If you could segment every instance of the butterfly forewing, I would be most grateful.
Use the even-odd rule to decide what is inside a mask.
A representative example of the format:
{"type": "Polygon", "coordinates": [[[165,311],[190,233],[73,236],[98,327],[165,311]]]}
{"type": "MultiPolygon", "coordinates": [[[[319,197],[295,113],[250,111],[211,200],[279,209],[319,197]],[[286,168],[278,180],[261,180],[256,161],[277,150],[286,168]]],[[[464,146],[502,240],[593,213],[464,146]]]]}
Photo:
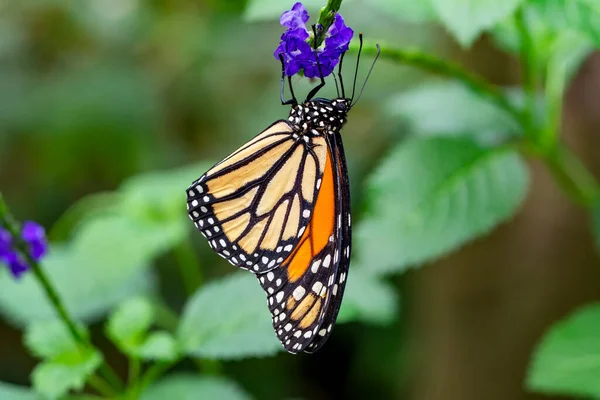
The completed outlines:
{"type": "Polygon", "coordinates": [[[310,219],[324,170],[327,147],[324,137],[309,144],[299,139],[287,121],[278,121],[211,169],[188,188],[188,212],[195,225],[207,239],[210,246],[233,265],[259,273],[271,270],[279,266],[291,253],[299,241],[310,219]]]}

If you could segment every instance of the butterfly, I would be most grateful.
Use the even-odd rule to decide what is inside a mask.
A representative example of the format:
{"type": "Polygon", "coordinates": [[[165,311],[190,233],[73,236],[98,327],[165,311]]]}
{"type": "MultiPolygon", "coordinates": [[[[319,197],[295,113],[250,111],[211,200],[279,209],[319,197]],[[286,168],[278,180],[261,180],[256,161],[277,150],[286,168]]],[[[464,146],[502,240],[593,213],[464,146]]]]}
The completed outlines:
{"type": "MultiPolygon", "coordinates": [[[[305,352],[312,353],[321,348],[330,335],[338,314],[347,280],[351,251],[351,216],[348,171],[340,132],[353,105],[356,74],[351,98],[346,98],[341,73],[343,54],[337,71],[342,91],[335,99],[313,98],[326,83],[321,73],[320,83],[310,91],[305,102],[296,101],[289,76],[288,80],[292,99],[284,100],[284,65],[282,56],[281,103],[292,107],[287,120],[278,120],[216,165],[191,184],[187,190],[188,215],[208,241],[210,247],[236,267],[248,270],[255,274],[267,295],[267,302],[276,334],[285,349],[292,353],[305,352]]],[[[361,37],[357,69],[363,41],[361,37]]]]}

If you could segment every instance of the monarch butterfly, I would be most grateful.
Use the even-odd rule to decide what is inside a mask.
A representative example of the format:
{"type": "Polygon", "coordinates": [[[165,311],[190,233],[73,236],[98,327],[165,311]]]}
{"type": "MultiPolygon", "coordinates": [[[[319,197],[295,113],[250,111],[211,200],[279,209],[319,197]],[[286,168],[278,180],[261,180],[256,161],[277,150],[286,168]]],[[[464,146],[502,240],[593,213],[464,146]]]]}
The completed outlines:
{"type": "MultiPolygon", "coordinates": [[[[318,59],[320,83],[311,90],[303,103],[298,104],[288,75],[291,99],[284,100],[285,77],[283,56],[279,54],[282,70],[280,98],[282,105],[292,105],[288,120],[278,120],[193,182],[187,190],[188,213],[213,250],[237,267],[253,271],[267,295],[267,301],[276,335],[286,350],[292,353],[305,352],[312,353],[319,349],[329,337],[341,305],[349,267],[351,247],[351,222],[349,181],[340,131],[352,106],[356,84],[356,71],[351,98],[346,97],[341,74],[343,53],[338,68],[341,91],[335,99],[313,98],[325,84],[318,59]]],[[[362,41],[361,34],[356,68],[358,71],[362,41]]],[[[373,69],[374,61],[365,82],[373,69]]]]}

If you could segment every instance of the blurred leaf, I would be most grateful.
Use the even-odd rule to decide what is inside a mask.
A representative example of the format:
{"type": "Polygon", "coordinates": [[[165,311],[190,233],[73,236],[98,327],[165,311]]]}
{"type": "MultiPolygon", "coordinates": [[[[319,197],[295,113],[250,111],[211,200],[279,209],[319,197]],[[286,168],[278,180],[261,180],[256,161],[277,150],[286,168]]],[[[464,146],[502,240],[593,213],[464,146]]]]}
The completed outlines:
{"type": "Polygon", "coordinates": [[[128,300],[119,306],[113,314],[109,318],[107,326],[107,334],[119,347],[125,351],[130,351],[140,345],[153,322],[154,318],[153,307],[150,301],[144,298],[139,297],[128,300]]]}
{"type": "Polygon", "coordinates": [[[548,393],[600,398],[600,338],[597,334],[600,330],[600,304],[595,304],[579,310],[551,327],[538,345],[528,372],[527,385],[530,389],[548,393]]]}
{"type": "Polygon", "coordinates": [[[68,363],[68,364],[53,362],[43,362],[36,367],[32,373],[32,379],[33,385],[36,391],[48,398],[55,399],[64,395],[70,390],[82,390],[85,385],[86,379],[98,368],[102,361],[100,353],[90,352],[76,364],[68,363]]]}
{"type": "Polygon", "coordinates": [[[463,47],[470,47],[474,41],[478,38],[481,33],[491,28],[499,22],[515,12],[519,6],[524,0],[507,0],[503,1],[491,0],[431,0],[433,8],[438,15],[441,21],[454,36],[463,47]]]}
{"type": "MultiPolygon", "coordinates": [[[[101,365],[102,357],[100,353],[94,349],[82,346],[74,341],[66,327],[59,320],[48,322],[36,323],[29,326],[26,332],[25,343],[32,353],[45,360],[32,371],[32,381],[35,389],[46,397],[54,399],[62,396],[72,389],[80,390],[84,387],[86,379],[101,365]]],[[[82,327],[82,334],[87,337],[87,332],[82,327]]]]}
{"type": "Polygon", "coordinates": [[[600,3],[596,0],[528,0],[531,8],[545,24],[549,29],[558,34],[566,30],[574,30],[586,36],[593,41],[598,46],[600,46],[600,3]]]}
{"type": "Polygon", "coordinates": [[[7,400],[42,400],[42,398],[37,394],[29,387],[15,385],[8,383],[0,381],[0,399],[7,400]]]}
{"type": "Polygon", "coordinates": [[[274,334],[265,294],[254,276],[247,273],[235,273],[219,280],[211,282],[200,289],[191,297],[185,307],[178,332],[178,339],[181,347],[188,355],[214,359],[231,359],[254,356],[264,356],[274,354],[283,349],[274,334]]]}
{"type": "MultiPolygon", "coordinates": [[[[184,235],[188,228],[192,226],[189,221],[187,216],[185,191],[191,183],[202,175],[211,165],[204,163],[199,163],[193,165],[171,170],[152,172],[135,176],[124,183],[119,190],[123,194],[122,212],[137,219],[150,222],[166,223],[172,226],[179,234],[184,235]],[[184,224],[186,225],[175,229],[175,225],[184,224]]],[[[183,237],[178,237],[166,241],[170,243],[174,241],[178,242],[183,237]]]]}
{"type": "Polygon", "coordinates": [[[173,361],[178,357],[179,353],[177,342],[173,336],[167,332],[161,331],[159,332],[153,332],[149,334],[144,342],[139,347],[135,349],[135,355],[143,359],[150,360],[173,361]]]}
{"type": "MultiPolygon", "coordinates": [[[[135,295],[149,293],[154,290],[154,280],[144,264],[124,264],[119,261],[119,254],[108,249],[101,259],[81,259],[82,253],[70,252],[66,247],[54,246],[50,254],[43,260],[42,266],[70,312],[77,320],[94,321],[102,316],[111,308],[125,299],[135,295]],[[111,257],[118,261],[103,264],[100,260],[106,260],[111,257]]],[[[4,271],[0,271],[0,310],[14,323],[19,326],[32,322],[55,317],[55,312],[33,275],[29,273],[17,282],[4,271]]]]}
{"type": "MultiPolygon", "coordinates": [[[[290,9],[295,2],[289,2],[287,3],[276,0],[249,0],[245,11],[244,18],[248,21],[253,21],[273,19],[279,19],[282,13],[290,9]]],[[[311,14],[311,19],[308,24],[317,22],[318,14],[314,12],[319,10],[326,4],[321,0],[305,0],[301,2],[311,14]]],[[[344,5],[353,1],[351,0],[345,0],[344,5]]]]}
{"type": "MultiPolygon", "coordinates": [[[[527,11],[525,15],[528,29],[532,37],[536,51],[536,55],[541,66],[558,53],[566,51],[565,44],[568,41],[572,54],[581,53],[578,60],[572,60],[570,71],[578,67],[584,56],[593,51],[593,43],[600,47],[600,26],[600,8],[597,2],[593,7],[593,1],[581,0],[528,0],[527,11]],[[597,25],[592,25],[586,18],[592,20],[598,19],[597,25]]],[[[496,43],[505,50],[514,54],[519,54],[520,45],[520,33],[515,22],[515,18],[511,16],[496,26],[492,32],[492,36],[496,43]]]]}
{"type": "Polygon", "coordinates": [[[373,0],[368,3],[368,5],[378,9],[387,14],[396,18],[401,21],[416,22],[425,22],[437,20],[437,16],[432,7],[431,0],[422,0],[418,1],[410,0],[373,0]]]}
{"type": "MultiPolygon", "coordinates": [[[[109,309],[127,298],[152,291],[153,281],[147,270],[153,260],[183,240],[193,225],[188,221],[185,204],[185,189],[207,169],[206,164],[199,164],[174,170],[137,175],[125,182],[106,207],[93,207],[85,199],[76,204],[89,205],[88,210],[78,210],[77,215],[83,220],[79,223],[69,222],[73,229],[71,242],[63,246],[53,246],[51,253],[43,262],[43,267],[56,287],[68,309],[76,318],[89,321],[99,318],[109,309]]],[[[54,316],[54,312],[33,277],[29,274],[17,283],[6,274],[0,274],[0,309],[19,325],[35,320],[54,316]]]]}
{"type": "Polygon", "coordinates": [[[433,82],[416,87],[393,97],[386,106],[387,112],[392,116],[401,118],[407,121],[414,132],[420,135],[430,136],[435,135],[468,135],[479,139],[498,139],[520,131],[519,126],[505,110],[499,108],[490,102],[482,101],[481,97],[475,94],[457,82],[433,82]]]}
{"type": "Polygon", "coordinates": [[[338,319],[338,323],[348,322],[357,320],[368,323],[379,324],[389,324],[396,318],[398,313],[397,306],[398,301],[396,292],[392,285],[370,274],[363,268],[357,268],[356,265],[351,268],[338,319]]]}
{"type": "Polygon", "coordinates": [[[178,374],[166,378],[154,384],[142,394],[141,400],[161,400],[169,398],[180,400],[214,399],[225,400],[251,400],[250,396],[243,392],[236,383],[227,379],[218,377],[201,377],[196,375],[186,374],[178,374]]]}
{"type": "Polygon", "coordinates": [[[371,177],[368,189],[369,211],[356,229],[358,263],[378,273],[403,271],[407,266],[419,264],[436,258],[485,233],[514,214],[524,197],[527,189],[527,170],[516,153],[506,148],[486,149],[465,138],[430,138],[408,141],[395,148],[371,177]]]}
{"type": "MultiPolygon", "coordinates": [[[[53,359],[58,358],[64,355],[71,354],[79,355],[81,346],[74,342],[68,329],[58,320],[47,322],[40,322],[29,325],[25,335],[25,344],[32,354],[40,358],[47,359],[53,359]]],[[[81,326],[77,328],[84,338],[88,336],[87,330],[81,326]]]]}
{"type": "Polygon", "coordinates": [[[175,359],[178,353],[175,339],[168,332],[155,332],[148,334],[148,331],[154,322],[154,311],[152,303],[148,300],[144,298],[133,298],[120,305],[119,307],[109,319],[107,327],[107,334],[124,353],[132,357],[150,360],[159,360],[170,361],[175,359]]]}

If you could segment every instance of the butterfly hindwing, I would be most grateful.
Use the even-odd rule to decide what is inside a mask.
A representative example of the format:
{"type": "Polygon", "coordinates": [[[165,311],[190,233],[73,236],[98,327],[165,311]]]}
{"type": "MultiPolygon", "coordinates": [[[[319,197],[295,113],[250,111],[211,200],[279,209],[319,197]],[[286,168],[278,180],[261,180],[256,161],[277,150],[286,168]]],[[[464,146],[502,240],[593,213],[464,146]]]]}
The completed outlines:
{"type": "Polygon", "coordinates": [[[298,136],[287,121],[279,120],[239,149],[213,167],[187,189],[188,212],[195,225],[207,239],[211,248],[234,265],[258,273],[266,272],[279,266],[291,253],[299,241],[310,219],[322,177],[327,151],[327,145],[324,138],[317,138],[310,144],[298,136]]]}
{"type": "Polygon", "coordinates": [[[336,266],[335,275],[328,284],[333,284],[330,294],[331,294],[322,323],[314,339],[305,351],[309,353],[313,353],[320,349],[329,337],[332,329],[335,324],[342,302],[343,295],[345,290],[349,268],[351,252],[351,206],[349,181],[346,160],[341,136],[338,132],[333,135],[334,143],[332,147],[334,151],[337,169],[338,187],[336,196],[340,199],[340,211],[337,215],[337,219],[339,238],[339,242],[334,257],[334,262],[336,266]]]}
{"type": "Polygon", "coordinates": [[[286,350],[295,353],[302,351],[313,352],[324,343],[330,333],[338,313],[342,297],[349,258],[343,256],[343,246],[349,246],[348,227],[341,223],[341,217],[349,215],[349,197],[343,148],[339,154],[337,146],[342,146],[341,141],[328,144],[328,153],[321,186],[314,209],[314,213],[297,247],[278,269],[257,276],[266,292],[276,334],[286,350]],[[340,264],[345,264],[343,276],[340,270],[340,264]]]}

